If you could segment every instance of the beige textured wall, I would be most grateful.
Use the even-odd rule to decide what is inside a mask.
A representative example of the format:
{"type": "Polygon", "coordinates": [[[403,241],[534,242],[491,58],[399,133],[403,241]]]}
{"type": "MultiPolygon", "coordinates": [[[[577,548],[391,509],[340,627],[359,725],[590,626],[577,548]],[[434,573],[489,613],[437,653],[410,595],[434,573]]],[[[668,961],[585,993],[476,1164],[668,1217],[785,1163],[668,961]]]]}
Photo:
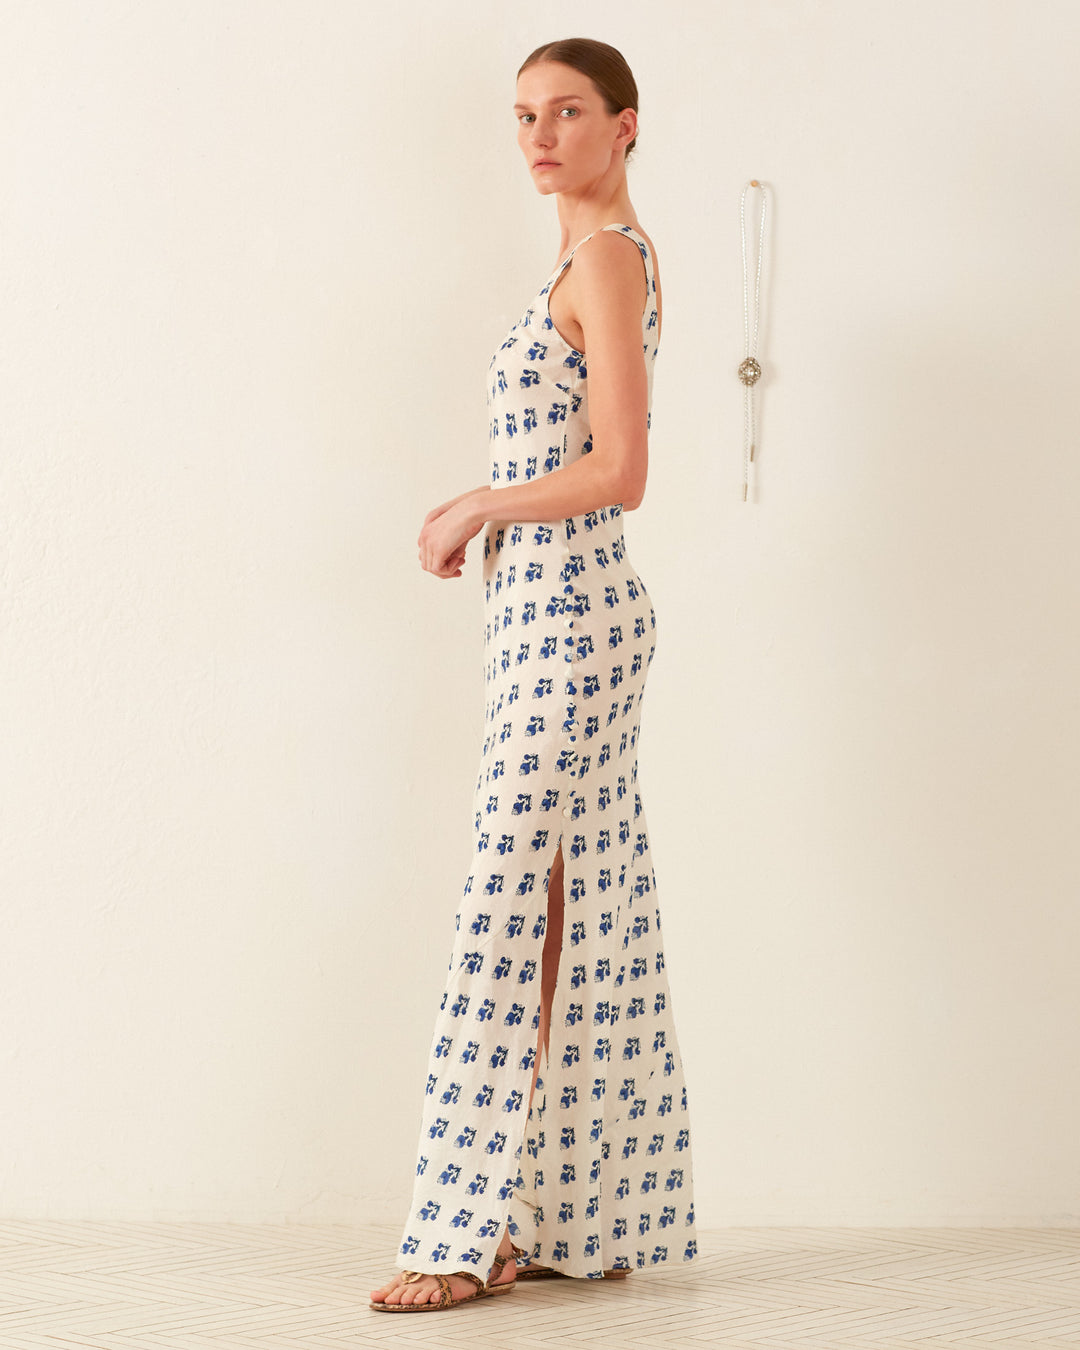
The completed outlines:
{"type": "Polygon", "coordinates": [[[344,0],[134,4],[0,4],[0,1042],[0,1214],[16,1216],[405,1221],[429,1039],[471,847],[471,794],[481,737],[480,602],[476,562],[453,584],[420,573],[414,539],[429,506],[486,478],[485,371],[490,354],[557,258],[555,204],[535,194],[514,139],[515,68],[540,41],[577,34],[614,42],[634,66],[644,101],[631,197],[659,252],[666,325],[655,377],[650,487],[626,534],[660,617],[640,752],[677,1024],[689,1078],[700,1224],[1079,1223],[1077,1029],[1080,1024],[1077,638],[1078,167],[1073,4],[689,3],[660,25],[656,4],[627,0],[519,12],[500,4],[366,6],[344,0]],[[751,175],[770,184],[758,501],[742,504],[740,190],[751,175]]]}

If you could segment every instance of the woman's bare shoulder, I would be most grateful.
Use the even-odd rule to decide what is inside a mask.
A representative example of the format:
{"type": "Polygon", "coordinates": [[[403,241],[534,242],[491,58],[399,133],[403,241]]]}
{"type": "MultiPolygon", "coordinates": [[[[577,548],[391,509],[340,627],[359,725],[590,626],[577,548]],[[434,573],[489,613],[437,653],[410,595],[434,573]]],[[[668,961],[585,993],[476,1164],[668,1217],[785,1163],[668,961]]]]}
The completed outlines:
{"type": "MultiPolygon", "coordinates": [[[[621,237],[634,243],[638,250],[639,261],[635,264],[631,250],[616,241],[620,231],[604,228],[596,233],[579,248],[579,252],[592,250],[592,265],[613,280],[617,274],[623,279],[628,287],[637,287],[636,278],[640,276],[640,245],[630,235],[623,233],[621,237]]],[[[652,240],[637,223],[621,222],[628,225],[644,240],[650,255],[657,294],[658,310],[662,310],[659,261],[652,240]]]]}
{"type": "MultiPolygon", "coordinates": [[[[640,245],[631,235],[613,228],[602,228],[577,247],[574,260],[581,259],[590,270],[595,269],[609,272],[614,269],[631,277],[635,276],[640,268],[640,262],[636,264],[632,261],[634,254],[620,239],[625,239],[635,246],[640,257],[640,245]]],[[[657,262],[654,248],[650,238],[636,226],[631,226],[633,230],[646,242],[655,269],[657,262]]],[[[568,269],[572,274],[573,268],[568,269]]]]}
{"type": "MultiPolygon", "coordinates": [[[[578,350],[584,351],[585,334],[582,324],[586,307],[598,304],[608,310],[613,305],[640,310],[648,303],[647,268],[643,271],[641,249],[639,241],[623,231],[621,238],[635,245],[632,249],[619,240],[619,230],[602,228],[581,243],[575,251],[572,265],[564,270],[548,299],[549,313],[556,328],[568,343],[578,350]]],[[[635,224],[624,220],[644,240],[652,257],[653,274],[656,279],[658,324],[662,322],[658,267],[650,238],[635,224]]]]}

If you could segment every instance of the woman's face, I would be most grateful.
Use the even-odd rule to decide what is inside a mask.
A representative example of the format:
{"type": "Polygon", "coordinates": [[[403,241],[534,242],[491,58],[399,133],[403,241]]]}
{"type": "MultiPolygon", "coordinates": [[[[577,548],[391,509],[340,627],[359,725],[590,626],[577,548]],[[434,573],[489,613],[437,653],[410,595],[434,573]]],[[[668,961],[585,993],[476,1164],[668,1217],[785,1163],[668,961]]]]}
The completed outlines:
{"type": "Polygon", "coordinates": [[[631,140],[636,129],[627,119],[635,118],[631,110],[618,114],[608,114],[602,97],[588,75],[560,62],[544,61],[527,68],[518,78],[514,111],[518,121],[518,140],[538,191],[545,194],[579,188],[599,178],[610,168],[614,154],[623,159],[623,146],[631,140]]]}

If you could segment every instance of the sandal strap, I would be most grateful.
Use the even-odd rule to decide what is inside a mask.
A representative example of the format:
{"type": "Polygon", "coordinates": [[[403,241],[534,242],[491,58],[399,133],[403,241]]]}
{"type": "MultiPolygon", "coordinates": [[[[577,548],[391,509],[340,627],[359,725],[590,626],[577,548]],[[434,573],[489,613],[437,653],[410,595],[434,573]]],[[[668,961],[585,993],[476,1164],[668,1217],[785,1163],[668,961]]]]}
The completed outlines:
{"type": "Polygon", "coordinates": [[[516,1259],[527,1255],[525,1251],[511,1242],[511,1253],[507,1255],[496,1254],[493,1263],[496,1269],[496,1274],[500,1273],[506,1264],[511,1261],[516,1261],[516,1259]]]}
{"type": "MultiPolygon", "coordinates": [[[[431,1274],[439,1284],[440,1290],[440,1298],[437,1307],[441,1310],[452,1305],[455,1301],[447,1277],[437,1272],[425,1272],[403,1271],[401,1277],[403,1283],[413,1283],[424,1277],[425,1274],[431,1274]]],[[[462,1278],[470,1280],[476,1284],[479,1291],[485,1290],[486,1285],[475,1273],[467,1271],[456,1271],[452,1273],[455,1278],[462,1278]]]]}

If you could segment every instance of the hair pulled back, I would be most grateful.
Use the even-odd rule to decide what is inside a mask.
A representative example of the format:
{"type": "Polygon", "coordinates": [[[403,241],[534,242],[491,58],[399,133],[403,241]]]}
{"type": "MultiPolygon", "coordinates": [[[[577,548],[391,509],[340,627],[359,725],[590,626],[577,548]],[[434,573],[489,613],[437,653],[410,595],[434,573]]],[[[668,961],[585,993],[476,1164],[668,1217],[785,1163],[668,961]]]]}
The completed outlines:
{"type": "MultiPolygon", "coordinates": [[[[543,44],[530,54],[519,69],[518,75],[528,68],[542,61],[554,61],[570,66],[589,77],[602,97],[609,115],[615,115],[628,108],[638,112],[638,91],[634,77],[625,59],[615,47],[597,40],[584,38],[569,38],[543,44]]],[[[637,140],[637,133],[625,148],[624,162],[628,160],[637,140]]]]}

